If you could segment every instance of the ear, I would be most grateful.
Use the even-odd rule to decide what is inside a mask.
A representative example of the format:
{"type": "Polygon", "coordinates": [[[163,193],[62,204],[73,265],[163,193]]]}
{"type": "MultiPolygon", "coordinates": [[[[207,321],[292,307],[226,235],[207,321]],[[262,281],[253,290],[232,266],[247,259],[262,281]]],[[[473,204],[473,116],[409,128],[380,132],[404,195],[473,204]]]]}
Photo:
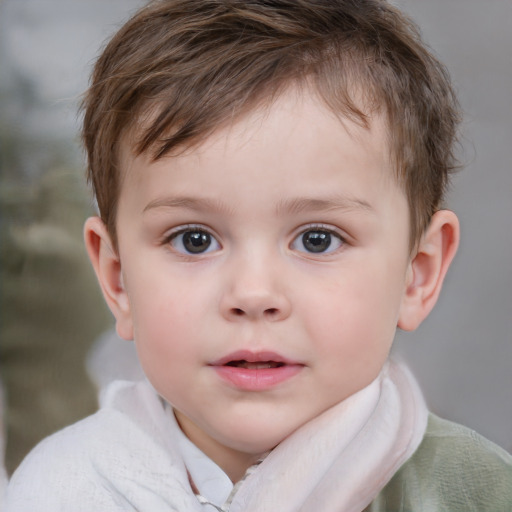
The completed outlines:
{"type": "Polygon", "coordinates": [[[124,339],[129,340],[133,339],[133,327],[129,301],[123,282],[120,258],[112,243],[111,238],[103,221],[97,217],[92,217],[86,220],[84,228],[85,243],[89,257],[97,277],[105,299],[116,320],[116,329],[119,336],[124,339]]]}
{"type": "Polygon", "coordinates": [[[421,240],[418,248],[409,265],[405,292],[401,305],[398,323],[398,328],[408,331],[415,330],[428,315],[436,303],[439,296],[446,273],[455,255],[459,241],[459,223],[455,214],[447,210],[440,210],[434,214],[428,227],[421,240]]]}

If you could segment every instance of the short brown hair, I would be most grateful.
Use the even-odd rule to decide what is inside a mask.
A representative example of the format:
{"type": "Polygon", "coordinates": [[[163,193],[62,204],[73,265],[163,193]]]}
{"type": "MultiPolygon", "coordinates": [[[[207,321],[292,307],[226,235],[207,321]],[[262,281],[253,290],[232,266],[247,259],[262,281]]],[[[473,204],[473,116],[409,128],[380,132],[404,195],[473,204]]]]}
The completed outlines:
{"type": "Polygon", "coordinates": [[[398,10],[382,0],[158,0],[150,3],[127,22],[111,40],[96,63],[90,86],[83,103],[84,114],[83,137],[88,157],[88,178],[92,183],[101,216],[116,244],[115,216],[120,186],[120,170],[118,166],[118,146],[126,133],[133,135],[135,155],[150,151],[156,160],[174,150],[198,144],[224,123],[273,98],[291,84],[312,86],[332,111],[366,126],[372,114],[383,112],[388,119],[390,152],[397,171],[397,178],[407,194],[411,217],[411,243],[416,242],[443,200],[450,172],[454,169],[454,145],[459,117],[458,105],[446,70],[422,42],[416,26],[398,10]]]}

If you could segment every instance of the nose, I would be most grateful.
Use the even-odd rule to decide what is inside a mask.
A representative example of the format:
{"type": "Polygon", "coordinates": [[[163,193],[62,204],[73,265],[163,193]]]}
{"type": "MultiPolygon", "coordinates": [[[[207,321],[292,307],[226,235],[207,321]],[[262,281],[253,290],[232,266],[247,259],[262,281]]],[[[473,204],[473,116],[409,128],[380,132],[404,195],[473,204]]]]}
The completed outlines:
{"type": "Polygon", "coordinates": [[[222,314],[228,321],[262,320],[274,322],[286,319],[291,314],[291,302],[284,288],[286,281],[278,268],[266,260],[252,256],[244,258],[231,266],[229,280],[226,285],[220,304],[222,314]]]}

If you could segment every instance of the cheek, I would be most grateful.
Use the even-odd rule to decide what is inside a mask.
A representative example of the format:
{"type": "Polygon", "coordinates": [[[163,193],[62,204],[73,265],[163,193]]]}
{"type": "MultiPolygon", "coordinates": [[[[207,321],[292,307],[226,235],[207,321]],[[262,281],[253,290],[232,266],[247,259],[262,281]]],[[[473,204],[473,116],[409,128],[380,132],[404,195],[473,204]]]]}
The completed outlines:
{"type": "Polygon", "coordinates": [[[194,311],[194,306],[198,301],[197,283],[189,283],[184,275],[178,275],[161,262],[157,260],[145,266],[144,271],[133,269],[130,275],[136,277],[127,282],[127,288],[135,331],[142,335],[149,331],[154,332],[161,331],[163,338],[173,332],[179,323],[185,324],[190,318],[194,311]]]}
{"type": "Polygon", "coordinates": [[[186,391],[190,368],[198,363],[201,355],[197,342],[187,325],[184,315],[180,315],[176,305],[163,308],[158,308],[155,304],[155,309],[146,313],[143,322],[136,322],[134,327],[135,339],[135,344],[139,360],[145,374],[157,391],[171,403],[175,403],[177,397],[186,391]]]}
{"type": "Polygon", "coordinates": [[[135,342],[141,363],[145,369],[168,364],[186,354],[186,348],[191,346],[189,333],[186,326],[194,323],[191,317],[191,308],[189,303],[177,289],[163,286],[161,282],[157,285],[140,287],[133,287],[132,292],[131,310],[135,342]]]}
{"type": "Polygon", "coordinates": [[[307,320],[307,333],[316,340],[316,349],[336,357],[353,361],[364,360],[374,356],[378,358],[387,355],[395,333],[402,292],[402,287],[397,285],[396,272],[383,272],[382,267],[376,268],[368,264],[361,267],[363,271],[355,270],[317,289],[304,306],[303,315],[307,320]]]}
{"type": "Polygon", "coordinates": [[[134,336],[142,365],[157,367],[169,364],[174,365],[177,360],[187,362],[196,357],[204,343],[208,343],[214,321],[215,309],[211,306],[218,303],[213,279],[200,279],[185,272],[171,272],[166,268],[156,273],[146,271],[143,276],[130,284],[129,292],[132,298],[132,317],[134,328],[134,336]]]}

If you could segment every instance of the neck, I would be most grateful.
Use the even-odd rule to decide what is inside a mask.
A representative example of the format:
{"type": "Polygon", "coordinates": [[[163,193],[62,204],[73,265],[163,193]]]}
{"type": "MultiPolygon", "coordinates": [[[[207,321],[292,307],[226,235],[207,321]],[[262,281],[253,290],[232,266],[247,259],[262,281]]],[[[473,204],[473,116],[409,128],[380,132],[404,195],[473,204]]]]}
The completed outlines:
{"type": "Polygon", "coordinates": [[[188,438],[207,456],[223,470],[234,484],[243,478],[248,468],[257,462],[264,455],[260,453],[247,453],[225,446],[206,434],[193,422],[188,418],[175,410],[175,415],[181,429],[188,438]]]}

